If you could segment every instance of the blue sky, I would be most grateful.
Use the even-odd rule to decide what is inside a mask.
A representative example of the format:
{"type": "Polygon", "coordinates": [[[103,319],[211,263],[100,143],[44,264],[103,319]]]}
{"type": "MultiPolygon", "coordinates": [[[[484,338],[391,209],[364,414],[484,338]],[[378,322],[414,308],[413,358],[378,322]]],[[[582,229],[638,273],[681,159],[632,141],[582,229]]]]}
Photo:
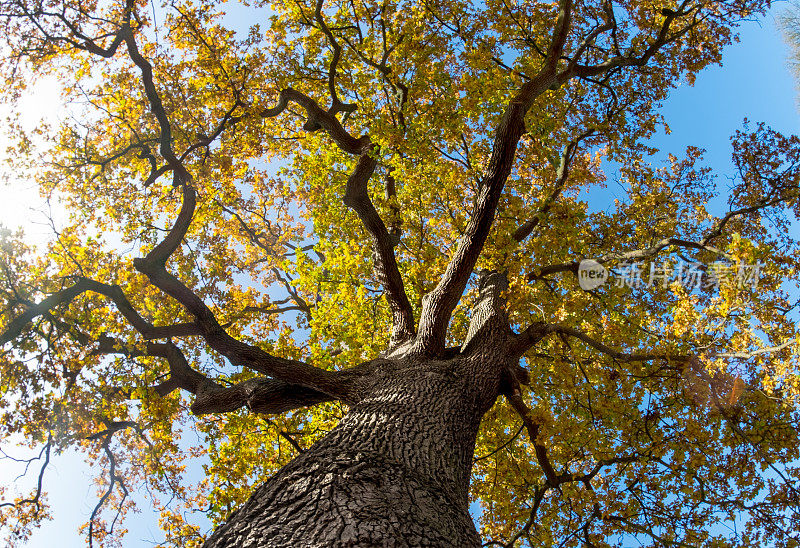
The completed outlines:
{"type": "MultiPolygon", "coordinates": [[[[797,107],[795,86],[786,61],[787,51],[775,26],[774,15],[781,6],[759,24],[754,22],[744,26],[740,43],[726,49],[723,66],[708,70],[700,75],[695,86],[684,85],[672,93],[663,109],[673,134],[657,136],[656,141],[662,149],[679,155],[688,144],[707,149],[706,161],[721,177],[731,173],[731,148],[729,136],[740,127],[745,116],[753,122],[762,121],[784,133],[797,133],[800,129],[800,118],[797,107]]],[[[77,534],[77,527],[87,519],[96,501],[96,488],[91,483],[92,475],[88,465],[77,454],[54,456],[45,476],[45,483],[49,491],[55,520],[47,523],[35,533],[29,545],[35,547],[82,546],[85,540],[77,534]]],[[[162,540],[155,515],[149,511],[147,502],[141,493],[135,495],[143,513],[131,515],[125,525],[129,530],[126,546],[149,546],[162,540]]],[[[19,472],[4,462],[0,474],[0,482],[7,485],[19,472]]],[[[24,456],[21,450],[15,452],[15,456],[24,456]]],[[[3,198],[7,205],[14,201],[3,198]]]]}
{"type": "Polygon", "coordinates": [[[789,69],[787,49],[776,27],[774,18],[785,6],[779,6],[764,20],[743,25],[740,43],[727,47],[722,67],[715,67],[702,73],[693,87],[684,85],[672,93],[664,108],[664,114],[672,131],[668,136],[663,135],[655,140],[664,150],[679,154],[689,145],[706,148],[706,162],[722,176],[732,173],[730,136],[741,127],[745,116],[753,123],[764,122],[777,130],[787,133],[797,133],[800,129],[800,118],[797,99],[797,88],[789,69]]]}

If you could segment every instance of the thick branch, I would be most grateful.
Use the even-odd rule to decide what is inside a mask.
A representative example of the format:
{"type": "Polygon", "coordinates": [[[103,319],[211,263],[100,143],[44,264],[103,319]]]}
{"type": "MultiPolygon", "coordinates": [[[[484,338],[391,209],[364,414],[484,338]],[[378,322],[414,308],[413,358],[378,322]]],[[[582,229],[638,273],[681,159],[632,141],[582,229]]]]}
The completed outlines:
{"type": "Polygon", "coordinates": [[[359,138],[355,138],[346,131],[334,114],[324,110],[312,99],[306,95],[290,87],[280,92],[278,103],[275,107],[262,111],[261,115],[266,118],[274,117],[282,113],[287,107],[290,101],[297,103],[306,110],[307,118],[305,129],[312,131],[321,128],[325,130],[342,150],[351,154],[359,155],[365,151],[371,146],[369,137],[365,135],[359,138]]]}
{"type": "Polygon", "coordinates": [[[578,56],[574,59],[563,73],[559,75],[559,81],[566,81],[574,77],[588,78],[606,73],[616,68],[629,67],[641,67],[647,64],[652,57],[664,46],[682,37],[699,23],[696,19],[677,31],[670,33],[671,27],[675,21],[697,12],[698,6],[687,8],[689,1],[685,0],[677,11],[668,11],[656,37],[644,50],[640,55],[619,55],[608,59],[600,64],[587,66],[577,64],[578,56]]]}
{"type": "MultiPolygon", "coordinates": [[[[729,211],[713,225],[707,234],[699,241],[691,241],[673,237],[662,239],[647,248],[643,248],[623,253],[611,254],[595,259],[601,264],[612,262],[628,262],[651,258],[669,246],[708,251],[719,256],[726,255],[723,251],[708,244],[722,235],[727,224],[736,218],[787,202],[797,198],[797,191],[775,197],[770,195],[759,200],[753,205],[729,211]]],[[[554,274],[562,272],[578,272],[579,262],[572,262],[550,265],[544,267],[538,271],[531,272],[528,276],[528,281],[533,281],[554,274]]]]}
{"type": "MultiPolygon", "coordinates": [[[[147,322],[135,311],[119,288],[82,278],[74,285],[50,296],[41,303],[27,309],[23,314],[11,321],[6,330],[0,337],[0,344],[4,344],[19,335],[28,322],[56,306],[70,301],[85,291],[95,291],[111,298],[129,323],[147,338],[190,332],[202,335],[211,347],[230,359],[232,363],[246,366],[291,384],[297,384],[321,391],[333,397],[346,399],[347,388],[341,383],[339,373],[318,369],[305,363],[273,356],[259,348],[234,339],[220,325],[211,311],[203,301],[176,277],[166,271],[165,263],[180,245],[191,222],[196,204],[196,193],[190,183],[191,178],[177,158],[172,155],[176,163],[173,167],[176,173],[186,173],[179,180],[184,195],[180,212],[174,225],[165,238],[145,258],[134,259],[134,266],[148,277],[155,286],[174,298],[197,319],[191,324],[181,324],[180,328],[156,328],[147,322]]],[[[152,71],[149,64],[138,55],[131,32],[125,37],[132,56],[142,72],[148,99],[161,124],[162,138],[162,152],[167,158],[171,153],[171,144],[164,141],[164,136],[169,137],[170,133],[168,120],[152,80],[152,71]]]]}
{"type": "MultiPolygon", "coordinates": [[[[194,395],[195,399],[190,408],[194,414],[225,413],[245,407],[256,413],[281,413],[302,407],[310,406],[336,399],[328,395],[304,386],[267,378],[250,379],[230,386],[226,386],[212,380],[190,366],[182,351],[173,342],[159,343],[148,343],[144,351],[137,349],[126,349],[114,339],[110,337],[102,337],[92,354],[121,354],[129,357],[152,356],[166,359],[169,365],[169,378],[153,388],[162,397],[175,390],[182,389],[194,395]]],[[[92,435],[92,439],[99,437],[103,433],[92,435]]]]}
{"type": "Polygon", "coordinates": [[[134,259],[134,266],[149,278],[150,282],[180,303],[187,311],[195,317],[199,332],[212,348],[230,360],[233,364],[246,366],[252,369],[292,384],[298,384],[321,391],[332,396],[346,399],[346,388],[340,381],[340,376],[335,372],[319,369],[303,362],[273,356],[260,348],[238,340],[228,334],[202,299],[165,268],[165,261],[181,242],[191,221],[195,206],[195,190],[188,184],[182,185],[185,199],[175,224],[164,240],[153,249],[146,257],[134,259]]]}
{"type": "MultiPolygon", "coordinates": [[[[341,149],[352,154],[359,154],[360,158],[354,171],[348,180],[344,202],[358,214],[372,238],[377,256],[378,268],[381,280],[386,290],[388,301],[393,314],[394,323],[391,346],[399,344],[411,338],[414,332],[414,322],[412,308],[406,294],[393,250],[395,243],[369,197],[367,190],[367,184],[376,167],[376,163],[371,154],[373,148],[367,135],[356,139],[345,130],[335,115],[335,111],[325,111],[313,100],[300,92],[289,88],[281,92],[277,106],[262,112],[262,116],[267,117],[277,116],[284,111],[290,101],[296,102],[305,109],[308,117],[306,129],[324,128],[341,149]]],[[[331,35],[328,37],[334,49],[334,59],[329,76],[329,83],[334,100],[334,107],[337,102],[334,83],[335,64],[340,54],[340,48],[331,35]]],[[[317,4],[317,19],[319,24],[325,26],[321,14],[322,1],[317,4]]]]}
{"type": "Polygon", "coordinates": [[[75,284],[52,294],[44,299],[40,303],[27,307],[24,312],[10,321],[4,332],[0,334],[0,346],[10,342],[21,334],[26,325],[39,316],[47,314],[53,309],[61,305],[69,303],[80,294],[90,291],[103,295],[111,299],[125,319],[146,339],[187,336],[200,334],[199,326],[195,323],[191,322],[162,326],[155,326],[143,318],[133,307],[122,290],[119,286],[106,284],[83,277],[79,277],[75,284]]]}
{"type": "Polygon", "coordinates": [[[550,324],[542,322],[536,322],[528,327],[515,337],[510,349],[513,355],[520,356],[546,336],[553,333],[564,335],[579,339],[587,345],[621,362],[631,362],[660,360],[679,361],[685,361],[689,356],[648,353],[628,353],[617,350],[591,337],[582,331],[571,327],[555,324],[550,324]]]}
{"type": "Polygon", "coordinates": [[[192,412],[198,415],[210,413],[224,413],[246,406],[252,412],[264,414],[277,414],[334,400],[334,398],[321,392],[300,385],[287,383],[279,380],[259,378],[242,382],[234,385],[198,395],[191,407],[192,412]]]}
{"type": "Polygon", "coordinates": [[[530,411],[522,398],[521,392],[517,389],[513,389],[511,393],[505,396],[509,402],[522,419],[534,448],[536,459],[545,474],[546,482],[549,487],[556,487],[559,483],[559,477],[555,471],[550,461],[545,446],[538,439],[540,425],[533,420],[531,416],[530,411]]]}
{"type": "Polygon", "coordinates": [[[490,231],[501,194],[512,168],[519,140],[525,131],[524,117],[536,98],[556,83],[556,71],[569,28],[571,0],[562,0],[554,33],[544,66],[536,76],[524,84],[517,95],[511,100],[502,117],[496,131],[491,157],[469,222],[457,248],[437,286],[424,299],[415,350],[422,353],[437,354],[443,349],[447,327],[451,314],[461,297],[490,231]]]}
{"type": "Polygon", "coordinates": [[[321,29],[325,35],[333,52],[333,56],[330,63],[328,75],[328,84],[329,92],[331,96],[332,104],[328,112],[330,115],[334,116],[339,112],[352,112],[356,110],[356,104],[344,104],[339,98],[336,89],[335,81],[338,63],[341,57],[342,49],[336,40],[333,34],[323,18],[322,10],[324,0],[317,0],[315,11],[315,18],[321,29]]]}
{"type": "MultiPolygon", "coordinates": [[[[609,254],[594,260],[601,264],[606,264],[612,262],[625,262],[636,261],[652,257],[668,247],[676,247],[708,251],[720,255],[725,255],[722,251],[705,243],[706,239],[700,242],[685,240],[678,238],[671,237],[663,239],[648,247],[623,253],[609,254]]],[[[569,272],[577,274],[580,262],[574,262],[549,265],[528,274],[528,281],[534,281],[556,273],[569,272]]]]}
{"type": "Polygon", "coordinates": [[[191,177],[172,149],[172,134],[169,119],[162,101],[158,93],[154,82],[152,65],[140,54],[133,31],[127,22],[121,31],[131,59],[140,71],[145,90],[145,94],[151,109],[158,122],[160,129],[160,153],[166,160],[175,175],[175,185],[189,182],[191,177]]]}
{"type": "Polygon", "coordinates": [[[226,387],[209,379],[189,366],[183,354],[178,347],[171,343],[157,344],[150,343],[147,348],[148,355],[164,357],[170,365],[170,378],[156,387],[156,391],[163,396],[179,388],[186,390],[195,395],[195,400],[191,406],[191,411],[197,415],[230,412],[245,406],[256,413],[280,413],[335,399],[326,394],[306,387],[277,380],[260,378],[249,380],[226,387]]]}
{"type": "MultiPolygon", "coordinates": [[[[295,383],[319,390],[335,397],[345,397],[346,389],[339,380],[338,373],[316,368],[303,362],[273,356],[260,348],[235,339],[226,332],[204,301],[165,268],[166,261],[180,245],[190,225],[196,207],[196,192],[191,183],[191,176],[172,150],[172,141],[170,123],[162,102],[154,83],[152,65],[140,55],[132,31],[128,29],[125,36],[125,41],[132,59],[140,70],[147,99],[161,129],[161,152],[176,173],[176,183],[182,187],[183,202],[175,223],[164,240],[145,256],[134,260],[134,266],[149,278],[151,283],[175,299],[190,313],[195,317],[201,335],[212,348],[228,358],[233,364],[242,365],[289,383],[295,383]]],[[[304,106],[309,113],[310,119],[318,119],[321,125],[330,131],[332,136],[352,145],[361,143],[345,132],[335,117],[322,110],[310,99],[302,94],[290,91],[281,94],[281,105],[278,112],[282,111],[290,98],[304,106]]]]}
{"type": "Polygon", "coordinates": [[[760,355],[778,352],[800,342],[797,338],[792,338],[778,345],[770,347],[761,348],[748,352],[718,353],[713,355],[716,357],[720,357],[740,359],[746,360],[760,355]]]}
{"type": "Polygon", "coordinates": [[[135,267],[146,275],[154,285],[175,299],[195,317],[201,334],[210,347],[229,359],[233,365],[242,365],[270,376],[294,384],[298,384],[320,390],[332,396],[346,398],[346,387],[339,382],[340,376],[335,372],[319,369],[303,362],[273,356],[260,348],[238,340],[228,334],[202,299],[193,292],[176,277],[157,264],[149,261],[147,258],[134,260],[135,267]]]}
{"type": "Polygon", "coordinates": [[[729,211],[717,222],[703,239],[701,244],[706,245],[717,237],[721,236],[727,224],[733,219],[764,209],[775,206],[781,203],[790,201],[797,198],[797,191],[774,198],[770,197],[757,201],[753,206],[744,207],[739,209],[729,211]]]}
{"type": "Polygon", "coordinates": [[[396,242],[391,236],[370,199],[367,190],[367,184],[376,167],[376,162],[368,151],[361,155],[355,169],[348,180],[344,199],[344,203],[353,209],[358,215],[371,237],[375,248],[377,268],[381,282],[386,291],[387,299],[393,315],[393,328],[390,345],[394,347],[410,339],[414,333],[414,322],[412,308],[405,291],[393,249],[396,242]]]}

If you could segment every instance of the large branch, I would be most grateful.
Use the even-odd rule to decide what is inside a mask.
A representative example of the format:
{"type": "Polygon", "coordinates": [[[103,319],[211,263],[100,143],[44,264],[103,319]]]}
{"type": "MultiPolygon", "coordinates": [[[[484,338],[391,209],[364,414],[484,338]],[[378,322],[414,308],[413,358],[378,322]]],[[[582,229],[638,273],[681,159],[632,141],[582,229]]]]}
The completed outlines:
{"type": "Polygon", "coordinates": [[[339,98],[336,89],[335,79],[337,75],[337,70],[338,64],[341,58],[342,49],[324,19],[322,11],[324,0],[317,0],[315,8],[315,18],[320,28],[325,35],[332,50],[333,54],[330,64],[328,74],[328,86],[331,97],[332,103],[328,113],[333,116],[340,112],[352,112],[356,110],[356,104],[344,104],[339,98]]]}
{"type": "Polygon", "coordinates": [[[559,76],[560,84],[574,77],[589,78],[606,73],[617,68],[645,66],[654,55],[664,46],[679,39],[699,24],[699,20],[695,18],[692,22],[671,33],[673,25],[676,21],[698,13],[703,4],[690,6],[690,0],[684,0],[677,10],[664,10],[665,18],[656,36],[638,56],[631,52],[627,55],[618,55],[611,57],[596,65],[579,65],[579,55],[570,61],[568,66],[559,76]]]}
{"type": "Polygon", "coordinates": [[[331,396],[310,388],[273,379],[260,378],[239,383],[230,387],[220,387],[220,389],[198,395],[191,407],[192,412],[198,415],[212,413],[224,413],[246,406],[251,412],[265,414],[278,414],[335,400],[331,396]]]}
{"type": "MultiPolygon", "coordinates": [[[[438,285],[425,297],[415,347],[416,352],[435,354],[442,351],[450,317],[464,290],[487,238],[505,182],[511,171],[519,140],[525,131],[524,117],[537,97],[548,89],[557,88],[573,78],[589,78],[625,67],[642,67],[663,47],[679,39],[699,23],[696,18],[673,33],[671,26],[677,20],[697,13],[699,6],[689,7],[689,0],[685,0],[677,11],[668,12],[655,38],[638,53],[634,52],[614,57],[594,66],[578,65],[578,59],[572,59],[562,71],[558,70],[559,61],[564,58],[564,48],[569,31],[572,5],[571,0],[560,0],[558,17],[542,68],[537,74],[523,85],[507,107],[496,131],[492,154],[467,228],[438,285]]],[[[580,53],[586,49],[580,46],[580,53]]]]}
{"type": "Polygon", "coordinates": [[[290,101],[296,103],[305,109],[307,118],[304,128],[309,131],[324,129],[342,150],[351,154],[359,155],[371,147],[370,137],[366,135],[356,138],[346,131],[334,114],[323,109],[312,99],[301,92],[288,87],[280,92],[278,103],[275,107],[261,111],[261,116],[267,118],[278,116],[288,107],[290,101]]]}
{"type": "Polygon", "coordinates": [[[641,459],[641,455],[629,456],[618,456],[606,459],[599,459],[591,471],[584,474],[567,472],[557,473],[549,457],[546,447],[539,438],[541,426],[533,417],[530,409],[523,399],[521,389],[516,385],[505,397],[523,421],[524,426],[534,447],[535,456],[545,475],[547,487],[554,488],[566,483],[575,482],[582,482],[587,483],[597,476],[604,467],[616,464],[623,464],[637,461],[641,459]]]}
{"type": "MultiPolygon", "coordinates": [[[[414,324],[413,311],[405,290],[394,252],[397,238],[392,238],[378,212],[372,203],[367,192],[368,182],[376,167],[376,161],[372,156],[375,148],[367,134],[357,139],[345,130],[335,115],[336,109],[325,111],[312,99],[298,91],[288,88],[280,93],[278,105],[262,112],[262,116],[267,117],[277,116],[284,111],[290,101],[296,102],[305,109],[308,117],[305,128],[312,131],[321,128],[325,130],[342,150],[351,154],[359,154],[359,159],[355,169],[348,180],[343,201],[357,213],[372,239],[377,259],[377,269],[386,293],[393,317],[393,328],[390,345],[395,346],[408,340],[414,335],[414,324]]],[[[329,82],[333,91],[333,73],[336,67],[333,66],[329,82]]],[[[317,5],[318,13],[321,8],[321,1],[317,5]]],[[[321,14],[317,16],[322,24],[321,14]]]]}
{"type": "MultiPolygon", "coordinates": [[[[92,354],[122,354],[129,357],[150,356],[165,358],[169,364],[170,377],[155,388],[162,397],[176,389],[183,389],[197,396],[190,409],[196,414],[229,412],[245,406],[256,413],[279,413],[336,399],[331,395],[300,385],[273,379],[253,379],[228,387],[213,381],[191,367],[178,347],[172,342],[159,343],[148,342],[144,350],[127,349],[111,337],[102,336],[92,354]]],[[[155,326],[143,318],[133,307],[119,286],[106,284],[82,277],[75,284],[51,295],[34,305],[29,306],[25,311],[10,322],[4,332],[0,334],[0,346],[13,340],[21,334],[25,326],[38,316],[47,315],[54,308],[68,303],[82,293],[93,292],[106,296],[113,301],[122,315],[146,340],[202,334],[198,324],[193,322],[161,326],[155,326]]]]}
{"type": "MultiPolygon", "coordinates": [[[[698,242],[672,237],[660,239],[650,246],[622,253],[607,254],[594,260],[603,265],[613,262],[626,262],[642,260],[652,257],[669,247],[675,247],[708,251],[720,255],[725,255],[722,251],[705,243],[708,239],[698,242]]],[[[528,274],[528,281],[534,281],[556,273],[567,272],[577,274],[580,264],[579,260],[573,262],[548,265],[538,270],[534,270],[528,274]]]]}
{"type": "MultiPolygon", "coordinates": [[[[337,398],[346,399],[347,388],[337,373],[320,369],[299,361],[274,356],[260,348],[240,341],[228,334],[202,299],[166,269],[166,261],[179,247],[187,232],[194,214],[196,203],[196,192],[192,185],[192,178],[181,161],[173,153],[170,121],[154,81],[152,66],[139,52],[133,32],[127,27],[125,41],[131,58],[140,71],[146,98],[160,126],[161,153],[175,173],[175,183],[182,188],[183,199],[180,211],[175,223],[165,238],[143,258],[134,259],[134,266],[149,278],[151,283],[176,300],[195,318],[199,331],[210,347],[229,359],[234,365],[242,365],[280,380],[318,390],[337,398]]],[[[301,94],[281,93],[283,108],[291,96],[308,110],[310,119],[317,119],[337,139],[336,135],[343,132],[348,139],[356,141],[345,132],[335,117],[320,109],[314,102],[301,94]]]]}
{"type": "Polygon", "coordinates": [[[183,239],[193,216],[195,205],[195,190],[188,184],[182,184],[184,200],[176,222],[163,241],[156,246],[146,257],[134,259],[134,267],[147,276],[151,283],[176,300],[191,314],[195,317],[199,333],[213,349],[229,359],[232,364],[245,366],[275,378],[294,384],[298,384],[321,391],[335,397],[346,398],[346,388],[340,381],[340,377],[336,372],[323,370],[302,362],[274,356],[260,348],[240,341],[228,334],[202,299],[172,274],[166,270],[165,263],[183,239]]]}
{"type": "Polygon", "coordinates": [[[481,181],[479,193],[468,224],[456,250],[438,284],[424,299],[417,338],[415,342],[415,351],[423,353],[436,354],[443,351],[447,327],[451,314],[461,297],[491,229],[498,203],[506,181],[511,171],[519,141],[525,130],[524,118],[536,98],[557,82],[557,65],[562,53],[570,22],[571,0],[561,0],[558,17],[546,59],[539,73],[523,85],[515,97],[511,99],[496,129],[492,152],[485,175],[481,181]]]}
{"type": "Polygon", "coordinates": [[[594,134],[594,130],[590,129],[582,133],[576,138],[570,141],[565,147],[560,157],[559,164],[556,170],[556,180],[552,190],[539,209],[532,217],[517,228],[512,235],[515,241],[520,242],[527,238],[540,223],[542,219],[549,211],[562,192],[569,177],[571,165],[578,147],[581,141],[594,134]]]}
{"type": "Polygon", "coordinates": [[[556,324],[551,324],[543,322],[537,322],[530,325],[515,337],[510,348],[511,354],[519,357],[549,334],[559,334],[579,339],[588,346],[621,362],[635,362],[659,360],[678,361],[685,361],[690,356],[652,353],[628,353],[617,350],[591,337],[582,331],[572,327],[556,324]]]}
{"type": "Polygon", "coordinates": [[[800,343],[800,339],[796,338],[791,338],[780,344],[769,347],[759,348],[755,350],[747,352],[718,353],[713,355],[714,357],[733,358],[737,359],[748,360],[760,355],[779,352],[796,344],[800,343]]]}
{"type": "Polygon", "coordinates": [[[95,354],[117,354],[121,353],[130,357],[145,356],[161,357],[167,360],[170,372],[168,379],[154,388],[159,395],[164,396],[177,389],[182,389],[194,395],[195,399],[190,408],[194,414],[225,413],[245,407],[254,412],[266,414],[281,413],[296,409],[334,400],[330,395],[303,386],[269,378],[255,378],[229,386],[225,386],[210,379],[190,366],[182,351],[173,342],[159,343],[148,343],[145,351],[124,349],[111,338],[102,338],[95,354]]]}
{"type": "Polygon", "coordinates": [[[141,54],[135,39],[135,34],[127,21],[121,31],[126,46],[131,59],[140,71],[145,92],[150,108],[158,123],[160,130],[160,152],[174,173],[174,184],[177,186],[191,181],[191,177],[181,161],[177,157],[172,147],[172,131],[168,115],[156,88],[153,76],[153,67],[141,54]]]}
{"type": "Polygon", "coordinates": [[[385,289],[393,317],[393,328],[390,345],[394,347],[410,339],[414,333],[414,321],[412,308],[405,291],[394,253],[396,242],[389,233],[385,225],[370,199],[367,190],[367,184],[376,167],[376,162],[368,151],[360,156],[356,167],[347,182],[344,203],[356,212],[373,240],[376,256],[377,269],[381,282],[385,289]]]}
{"type": "MultiPolygon", "coordinates": [[[[316,402],[340,399],[347,401],[348,382],[354,375],[322,370],[302,362],[276,357],[255,346],[249,345],[230,336],[220,324],[203,300],[166,269],[166,263],[180,246],[190,225],[196,206],[196,194],[190,173],[174,150],[171,122],[155,83],[153,66],[140,53],[130,18],[128,9],[121,27],[109,48],[104,51],[90,45],[84,48],[103,57],[111,57],[123,42],[127,48],[128,55],[140,72],[145,96],[159,127],[159,152],[168,165],[156,170],[155,158],[142,148],[154,171],[148,182],[167,171],[174,172],[174,184],[182,189],[182,205],[175,223],[165,238],[143,258],[134,260],[134,266],[148,277],[154,285],[177,300],[197,320],[173,326],[154,326],[142,318],[132,307],[120,288],[81,278],[72,286],[50,295],[37,305],[28,306],[20,316],[12,320],[0,337],[0,343],[7,343],[21,334],[25,326],[36,316],[49,313],[52,308],[71,301],[83,292],[94,291],[111,298],[127,321],[147,339],[194,334],[201,335],[211,347],[230,359],[232,363],[244,365],[273,377],[245,383],[231,387],[222,387],[189,367],[180,350],[172,343],[148,343],[148,353],[166,358],[170,362],[171,378],[159,387],[161,393],[180,387],[199,395],[196,402],[198,413],[230,409],[243,403],[255,409],[270,412],[290,409],[316,402]]],[[[293,100],[305,108],[308,115],[307,129],[316,127],[326,129],[341,148],[354,154],[360,154],[371,146],[367,136],[357,139],[347,133],[336,118],[334,113],[323,111],[307,96],[290,89],[282,92],[278,108],[265,111],[263,116],[271,116],[285,109],[288,100],[293,100]]],[[[222,132],[228,122],[235,119],[233,112],[238,103],[227,114],[213,135],[197,146],[205,146],[222,132]]]]}
{"type": "Polygon", "coordinates": [[[535,455],[540,466],[545,474],[547,485],[551,487],[557,486],[559,482],[558,477],[548,457],[546,449],[538,438],[540,426],[531,416],[530,411],[524,402],[519,389],[515,389],[505,396],[514,409],[522,419],[530,440],[534,447],[535,455]]]}
{"type": "Polygon", "coordinates": [[[122,290],[119,286],[106,284],[83,277],[78,277],[76,283],[50,295],[38,303],[26,307],[24,311],[9,322],[4,332],[0,333],[0,347],[20,336],[27,324],[37,317],[45,315],[58,306],[69,303],[79,295],[86,292],[94,292],[105,296],[113,301],[124,318],[146,339],[152,339],[187,336],[200,334],[199,326],[192,322],[160,326],[156,326],[144,319],[133,307],[122,290]]]}

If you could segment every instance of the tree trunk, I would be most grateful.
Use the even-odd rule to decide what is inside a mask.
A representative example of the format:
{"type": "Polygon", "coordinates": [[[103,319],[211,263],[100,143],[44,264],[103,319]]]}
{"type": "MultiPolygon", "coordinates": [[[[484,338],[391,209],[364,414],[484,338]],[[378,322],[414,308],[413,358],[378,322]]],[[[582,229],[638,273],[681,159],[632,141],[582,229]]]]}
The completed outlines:
{"type": "MultiPolygon", "coordinates": [[[[509,365],[502,351],[502,339],[486,345],[470,345],[467,352],[447,360],[412,358],[385,359],[367,379],[361,397],[337,427],[315,445],[288,464],[254,492],[250,500],[210,537],[204,547],[418,546],[473,547],[481,543],[468,509],[468,488],[474,448],[481,417],[494,403],[509,365]]],[[[485,331],[482,339],[498,334],[485,331]]]]}

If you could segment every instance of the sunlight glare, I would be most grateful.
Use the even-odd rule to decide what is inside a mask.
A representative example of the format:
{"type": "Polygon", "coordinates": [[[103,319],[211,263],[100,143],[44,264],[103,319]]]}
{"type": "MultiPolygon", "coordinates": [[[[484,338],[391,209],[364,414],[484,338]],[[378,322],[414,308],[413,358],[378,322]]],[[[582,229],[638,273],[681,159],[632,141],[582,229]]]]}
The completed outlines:
{"type": "MultiPolygon", "coordinates": [[[[0,225],[15,231],[20,228],[24,231],[26,241],[38,246],[52,239],[53,233],[48,216],[48,212],[56,222],[65,216],[56,201],[48,205],[46,201],[40,194],[35,179],[35,171],[11,173],[12,167],[7,163],[11,141],[7,134],[9,117],[19,113],[19,123],[26,133],[45,123],[57,125],[64,110],[64,102],[61,96],[61,88],[56,79],[43,78],[29,86],[27,94],[16,103],[0,102],[0,119],[7,121],[0,133],[0,175],[8,180],[0,182],[0,225]]],[[[34,146],[41,147],[44,143],[35,141],[34,146]]]]}

